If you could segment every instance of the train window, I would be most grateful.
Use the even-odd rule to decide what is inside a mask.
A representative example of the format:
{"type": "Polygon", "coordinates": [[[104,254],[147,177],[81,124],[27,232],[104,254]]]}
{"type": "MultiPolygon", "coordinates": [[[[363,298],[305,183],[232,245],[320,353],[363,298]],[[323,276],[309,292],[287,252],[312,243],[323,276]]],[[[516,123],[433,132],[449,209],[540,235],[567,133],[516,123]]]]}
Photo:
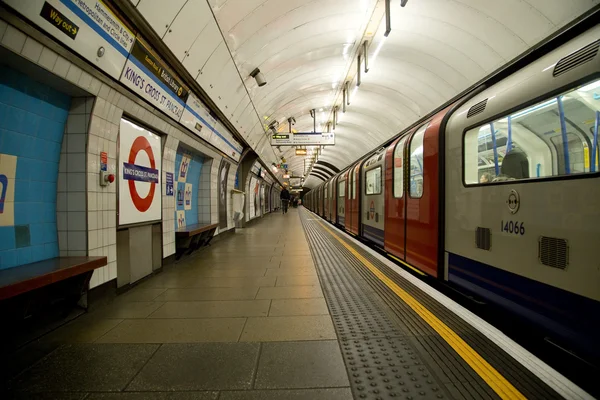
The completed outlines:
{"type": "Polygon", "coordinates": [[[599,167],[598,128],[600,124],[600,80],[595,80],[554,97],[517,111],[512,114],[467,131],[464,138],[464,178],[467,185],[527,179],[535,179],[555,176],[576,175],[597,172],[599,167]]]}
{"type": "Polygon", "coordinates": [[[410,147],[410,161],[409,170],[410,174],[409,178],[410,190],[410,197],[415,198],[421,198],[423,194],[423,144],[424,134],[429,124],[424,125],[416,132],[411,140],[410,147]]]}
{"type": "Polygon", "coordinates": [[[338,197],[345,197],[345,186],[346,182],[345,180],[338,182],[338,197]]]}
{"type": "Polygon", "coordinates": [[[395,198],[403,198],[404,184],[403,167],[404,157],[403,157],[406,138],[405,136],[396,146],[394,153],[394,166],[393,175],[394,183],[393,194],[395,198]]]}
{"type": "Polygon", "coordinates": [[[366,194],[369,195],[381,194],[381,167],[377,167],[366,172],[366,194]]]}

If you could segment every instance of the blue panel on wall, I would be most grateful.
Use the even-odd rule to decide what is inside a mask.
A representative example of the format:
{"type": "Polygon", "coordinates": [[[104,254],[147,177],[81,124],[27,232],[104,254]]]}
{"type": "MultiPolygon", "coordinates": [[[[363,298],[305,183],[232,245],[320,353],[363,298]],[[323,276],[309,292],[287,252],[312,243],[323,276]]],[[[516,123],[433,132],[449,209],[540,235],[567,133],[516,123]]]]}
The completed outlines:
{"type": "Polygon", "coordinates": [[[174,178],[176,182],[175,187],[175,228],[177,228],[178,220],[177,211],[185,211],[185,216],[186,226],[199,223],[198,210],[198,192],[200,180],[200,176],[204,159],[196,154],[179,147],[176,156],[174,178]],[[189,210],[185,210],[185,199],[182,205],[178,202],[177,195],[179,190],[185,191],[186,184],[191,184],[191,206],[189,210]],[[180,173],[182,164],[184,157],[189,160],[189,164],[183,178],[180,173]]]}
{"type": "Polygon", "coordinates": [[[71,101],[70,97],[32,79],[28,76],[5,66],[0,66],[0,154],[7,155],[0,167],[0,175],[11,176],[9,182],[14,185],[14,197],[7,200],[12,206],[0,211],[0,270],[28,263],[58,256],[58,243],[56,225],[56,187],[62,139],[71,101]],[[28,227],[29,242],[23,244],[22,239],[17,250],[15,226],[28,227]]]}

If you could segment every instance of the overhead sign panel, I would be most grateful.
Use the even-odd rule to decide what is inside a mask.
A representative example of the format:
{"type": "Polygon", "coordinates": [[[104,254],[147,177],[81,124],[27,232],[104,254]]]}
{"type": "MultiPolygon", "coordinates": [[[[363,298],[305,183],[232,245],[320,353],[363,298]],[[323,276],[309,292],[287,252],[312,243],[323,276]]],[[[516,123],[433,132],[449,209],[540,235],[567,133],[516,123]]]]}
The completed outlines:
{"type": "Polygon", "coordinates": [[[2,0],[7,4],[52,36],[116,79],[118,79],[134,42],[135,34],[127,28],[119,18],[100,0],[2,0]]]}
{"type": "Polygon", "coordinates": [[[189,93],[188,88],[173,74],[170,71],[164,63],[138,38],[135,42],[132,48],[131,53],[124,67],[120,80],[123,84],[132,90],[140,97],[144,99],[176,121],[181,119],[189,93]]]}
{"type": "Polygon", "coordinates": [[[213,145],[236,161],[240,160],[243,147],[234,139],[232,134],[219,122],[211,115],[209,111],[197,97],[190,93],[180,122],[197,135],[213,145]]]}
{"type": "Polygon", "coordinates": [[[323,132],[298,132],[296,133],[281,133],[272,135],[271,141],[271,145],[276,146],[295,146],[318,145],[335,145],[335,135],[333,132],[329,133],[323,132]]]}

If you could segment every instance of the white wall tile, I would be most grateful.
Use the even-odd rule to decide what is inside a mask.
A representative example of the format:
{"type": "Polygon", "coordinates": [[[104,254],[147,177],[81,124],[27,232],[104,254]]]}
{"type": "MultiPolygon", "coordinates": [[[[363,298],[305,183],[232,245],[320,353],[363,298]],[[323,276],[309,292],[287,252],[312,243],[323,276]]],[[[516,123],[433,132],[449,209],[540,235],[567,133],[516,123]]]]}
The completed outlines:
{"type": "Polygon", "coordinates": [[[67,229],[67,212],[61,211],[62,212],[57,212],[57,230],[60,231],[66,231],[67,229]]]}
{"type": "Polygon", "coordinates": [[[61,77],[65,78],[68,71],[71,63],[64,58],[60,56],[58,56],[53,69],[52,71],[57,75],[61,77]]]}
{"type": "Polygon", "coordinates": [[[58,58],[58,55],[53,51],[46,47],[44,47],[41,53],[41,55],[38,62],[40,66],[41,66],[50,71],[52,71],[53,70],[58,58]]]}
{"type": "MultiPolygon", "coordinates": [[[[67,153],[84,153],[86,149],[87,136],[85,133],[81,134],[73,134],[71,131],[68,135],[67,148],[67,153]]],[[[77,115],[78,117],[80,116],[84,118],[84,126],[85,124],[86,114],[82,115],[77,115]]],[[[85,103],[83,103],[81,108],[85,108],[85,103]]]]}
{"type": "Polygon", "coordinates": [[[71,82],[75,84],[77,84],[78,83],[82,73],[82,69],[72,63],[71,65],[68,72],[67,73],[66,79],[71,82]]]}
{"type": "Polygon", "coordinates": [[[88,211],[87,215],[88,225],[88,230],[94,230],[98,229],[98,221],[97,212],[95,211],[88,211]]]}
{"type": "Polygon", "coordinates": [[[89,230],[88,233],[88,248],[91,252],[92,249],[97,249],[98,247],[98,230],[89,230]]]}
{"type": "MultiPolygon", "coordinates": [[[[67,192],[82,192],[81,195],[86,189],[86,175],[83,171],[79,173],[67,173],[67,192]]],[[[85,207],[85,200],[83,204],[85,207]]]]}
{"type": "Polygon", "coordinates": [[[25,42],[23,49],[21,53],[23,56],[31,60],[36,63],[38,63],[42,52],[43,46],[38,42],[32,38],[28,37],[25,42]]]}
{"type": "Polygon", "coordinates": [[[112,280],[117,278],[117,263],[115,262],[110,262],[108,266],[109,271],[109,275],[108,279],[111,280],[112,280]]]}
{"type": "Polygon", "coordinates": [[[116,245],[110,245],[109,247],[108,262],[116,262],[116,257],[117,249],[116,245]]]}
{"type": "Polygon", "coordinates": [[[79,232],[87,230],[87,216],[85,212],[67,212],[67,229],[69,233],[75,232],[75,231],[79,232]]]}
{"type": "Polygon", "coordinates": [[[6,22],[0,19],[0,43],[6,31],[8,26],[6,22]]]}
{"type": "Polygon", "coordinates": [[[82,232],[68,232],[68,251],[87,251],[87,235],[82,232]]]}
{"type": "Polygon", "coordinates": [[[57,193],[57,211],[61,211],[66,212],[67,210],[67,194],[65,193],[57,193]]]}
{"type": "Polygon", "coordinates": [[[67,172],[71,173],[72,172],[81,172],[86,173],[86,155],[83,153],[77,153],[75,154],[67,154],[67,172]]]}
{"type": "Polygon", "coordinates": [[[6,47],[12,50],[18,54],[20,54],[24,46],[27,36],[22,32],[16,29],[9,24],[5,32],[1,43],[6,47]]]}

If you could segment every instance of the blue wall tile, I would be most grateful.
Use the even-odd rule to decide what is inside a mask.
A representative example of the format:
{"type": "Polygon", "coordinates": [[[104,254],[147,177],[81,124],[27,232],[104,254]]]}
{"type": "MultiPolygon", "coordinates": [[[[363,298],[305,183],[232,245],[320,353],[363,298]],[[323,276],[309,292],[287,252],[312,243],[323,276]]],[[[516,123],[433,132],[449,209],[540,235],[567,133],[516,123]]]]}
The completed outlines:
{"type": "Polygon", "coordinates": [[[17,251],[15,250],[9,250],[5,251],[0,251],[0,269],[12,268],[13,267],[17,266],[18,262],[17,257],[17,251]]]}
{"type": "Polygon", "coordinates": [[[56,187],[62,140],[71,101],[70,97],[30,78],[20,72],[4,66],[0,66],[0,154],[18,155],[15,188],[15,210],[14,219],[16,225],[29,225],[30,246],[16,249],[14,227],[0,227],[0,269],[7,268],[58,256],[59,252],[56,225],[56,187]]]}
{"type": "Polygon", "coordinates": [[[31,251],[31,246],[29,247],[20,248],[16,250],[17,254],[17,261],[18,265],[22,265],[27,264],[32,262],[31,251]]]}
{"type": "Polygon", "coordinates": [[[16,248],[15,239],[15,234],[13,226],[2,226],[0,229],[0,251],[12,249],[16,248]]]}

